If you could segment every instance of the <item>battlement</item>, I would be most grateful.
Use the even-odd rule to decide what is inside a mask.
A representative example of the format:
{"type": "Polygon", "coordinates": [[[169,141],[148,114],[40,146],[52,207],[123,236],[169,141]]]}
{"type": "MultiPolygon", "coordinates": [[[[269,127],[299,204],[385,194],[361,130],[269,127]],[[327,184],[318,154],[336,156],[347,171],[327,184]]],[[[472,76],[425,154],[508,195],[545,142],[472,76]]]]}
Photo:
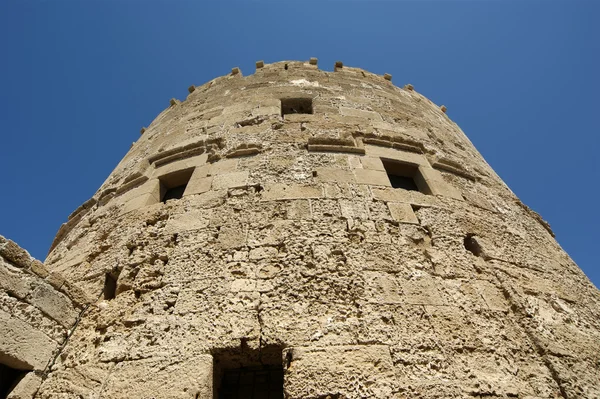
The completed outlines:
{"type": "Polygon", "coordinates": [[[239,67],[201,86],[190,86],[185,100],[174,99],[148,126],[93,197],[74,211],[58,232],[44,265],[33,260],[13,243],[0,239],[0,372],[12,376],[0,389],[9,390],[26,371],[28,380],[16,386],[43,398],[63,397],[218,398],[244,391],[251,395],[298,399],[349,398],[530,397],[598,397],[600,294],[555,241],[547,224],[508,189],[446,112],[407,85],[396,88],[390,74],[378,75],[336,61],[332,71],[321,71],[315,58],[305,61],[257,62],[255,73],[244,76],[239,67]]]}

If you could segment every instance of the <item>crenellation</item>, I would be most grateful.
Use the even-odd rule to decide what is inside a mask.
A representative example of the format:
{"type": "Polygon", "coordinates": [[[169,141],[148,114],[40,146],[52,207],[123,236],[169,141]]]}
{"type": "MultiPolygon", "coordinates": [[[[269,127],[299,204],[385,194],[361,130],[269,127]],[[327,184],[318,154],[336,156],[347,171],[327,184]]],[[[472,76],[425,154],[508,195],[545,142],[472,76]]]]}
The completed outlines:
{"type": "Polygon", "coordinates": [[[59,231],[44,265],[0,237],[0,317],[19,320],[0,336],[0,364],[5,364],[2,344],[20,330],[44,347],[35,353],[23,346],[10,346],[29,371],[26,383],[35,385],[38,397],[175,397],[208,398],[226,388],[227,377],[243,366],[278,375],[277,395],[291,398],[428,397],[496,396],[501,397],[598,397],[596,383],[600,370],[594,356],[599,352],[600,332],[596,324],[600,294],[554,240],[546,223],[517,199],[440,107],[406,85],[402,90],[391,83],[391,74],[378,75],[337,62],[333,72],[318,70],[316,57],[306,61],[256,62],[256,72],[244,78],[238,68],[201,86],[191,86],[186,101],[176,101],[156,118],[90,201],[77,209],[59,231]]]}

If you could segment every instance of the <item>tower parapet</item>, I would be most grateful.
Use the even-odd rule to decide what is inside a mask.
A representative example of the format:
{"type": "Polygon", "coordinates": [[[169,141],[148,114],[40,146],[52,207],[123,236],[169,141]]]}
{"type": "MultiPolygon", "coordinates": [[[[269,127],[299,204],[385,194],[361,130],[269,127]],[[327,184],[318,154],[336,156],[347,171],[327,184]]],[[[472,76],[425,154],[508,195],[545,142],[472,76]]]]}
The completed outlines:
{"type": "Polygon", "coordinates": [[[415,91],[410,84],[401,89],[391,82],[391,75],[378,75],[337,62],[333,72],[319,70],[316,58],[309,61],[256,62],[256,72],[245,77],[238,68],[201,86],[191,86],[186,100],[174,100],[147,128],[90,201],[74,212],[59,232],[46,261],[46,267],[97,300],[85,312],[39,388],[37,396],[211,398],[252,391],[288,398],[517,397],[598,397],[600,293],[555,241],[547,224],[511,192],[441,107],[415,91]]]}

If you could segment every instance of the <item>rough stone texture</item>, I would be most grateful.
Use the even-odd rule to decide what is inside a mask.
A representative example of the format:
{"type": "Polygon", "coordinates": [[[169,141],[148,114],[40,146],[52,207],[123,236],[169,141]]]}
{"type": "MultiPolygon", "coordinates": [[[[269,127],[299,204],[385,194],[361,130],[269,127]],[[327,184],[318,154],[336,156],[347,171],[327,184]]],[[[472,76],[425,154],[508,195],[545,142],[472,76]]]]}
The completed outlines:
{"type": "MultiPolygon", "coordinates": [[[[36,393],[39,398],[211,397],[224,368],[265,364],[284,365],[284,394],[290,398],[594,398],[600,396],[600,293],[555,241],[547,223],[519,201],[482,158],[461,130],[434,104],[409,86],[402,90],[381,76],[339,64],[333,72],[319,71],[314,62],[286,62],[261,65],[253,75],[242,77],[238,71],[195,88],[183,102],[175,101],[152,122],[91,200],[75,211],[59,231],[45,264],[51,280],[68,296],[68,289],[102,298],[105,282],[116,280],[115,295],[99,300],[85,311],[36,393]],[[419,191],[393,188],[381,160],[410,165],[419,191]],[[313,114],[281,114],[281,99],[312,98],[313,114]],[[182,198],[161,202],[165,186],[177,181],[178,171],[191,176],[182,198]]],[[[56,314],[41,304],[62,310],[63,300],[33,301],[42,291],[21,268],[33,268],[19,251],[5,246],[9,265],[0,267],[2,289],[15,301],[40,304],[36,314],[46,321],[28,322],[36,330],[53,326],[47,337],[57,342],[56,332],[73,322],[74,312],[56,314]]]]}
{"type": "Polygon", "coordinates": [[[75,324],[78,316],[86,304],[92,301],[78,287],[65,283],[61,275],[49,272],[42,263],[30,257],[28,253],[13,242],[0,236],[0,364],[26,373],[7,397],[12,398],[30,398],[34,396],[42,381],[42,377],[57,356],[60,348],[68,338],[69,331],[75,324]]]}

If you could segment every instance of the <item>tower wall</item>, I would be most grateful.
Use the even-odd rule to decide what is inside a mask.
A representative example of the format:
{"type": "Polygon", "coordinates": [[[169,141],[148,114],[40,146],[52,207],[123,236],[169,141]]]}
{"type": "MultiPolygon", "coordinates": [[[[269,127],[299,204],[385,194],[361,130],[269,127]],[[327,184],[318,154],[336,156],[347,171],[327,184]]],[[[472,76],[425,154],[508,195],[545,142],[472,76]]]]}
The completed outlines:
{"type": "Polygon", "coordinates": [[[92,199],[77,209],[60,229],[45,265],[97,300],[86,311],[41,386],[37,397],[122,398],[126,397],[207,398],[220,391],[228,368],[283,365],[285,395],[289,398],[309,398],[595,397],[599,396],[600,293],[555,241],[548,225],[511,192],[442,109],[408,86],[399,89],[387,78],[337,64],[334,72],[324,72],[312,63],[282,62],[260,66],[252,76],[242,77],[240,70],[193,88],[185,101],[174,100],[148,127],[92,199]],[[161,202],[165,193],[187,183],[182,198],[161,202]],[[417,189],[394,188],[408,179],[417,189]]]}

